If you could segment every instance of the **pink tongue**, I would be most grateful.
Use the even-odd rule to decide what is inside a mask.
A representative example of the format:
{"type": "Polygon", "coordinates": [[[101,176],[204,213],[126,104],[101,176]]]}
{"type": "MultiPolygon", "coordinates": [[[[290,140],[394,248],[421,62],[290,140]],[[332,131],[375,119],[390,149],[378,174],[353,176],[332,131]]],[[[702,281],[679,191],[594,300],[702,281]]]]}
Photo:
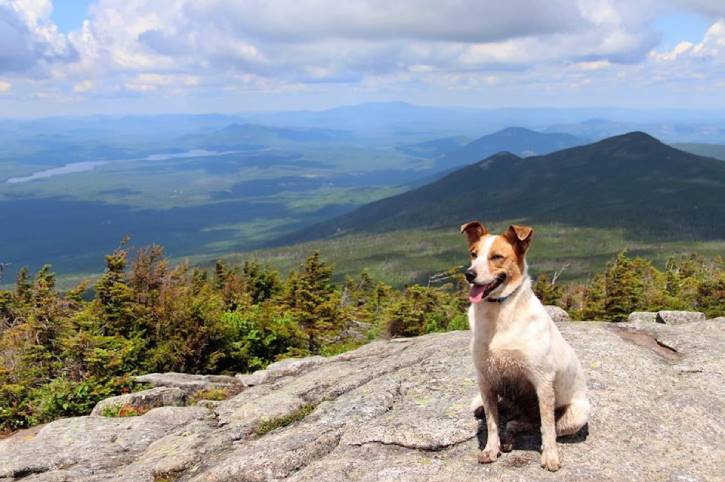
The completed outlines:
{"type": "Polygon", "coordinates": [[[485,286],[473,285],[471,288],[469,295],[469,302],[476,304],[481,302],[485,290],[485,286]]]}

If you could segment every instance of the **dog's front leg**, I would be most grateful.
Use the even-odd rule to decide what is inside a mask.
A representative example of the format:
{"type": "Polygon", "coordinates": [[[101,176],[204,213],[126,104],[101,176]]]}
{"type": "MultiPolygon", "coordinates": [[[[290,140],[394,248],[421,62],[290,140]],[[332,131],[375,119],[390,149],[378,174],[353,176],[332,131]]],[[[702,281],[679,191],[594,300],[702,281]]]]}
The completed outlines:
{"type": "Polygon", "coordinates": [[[478,380],[484,412],[485,414],[487,429],[487,441],[485,447],[480,453],[478,457],[479,463],[490,463],[495,461],[500,454],[500,442],[498,430],[499,422],[499,417],[497,403],[497,396],[488,382],[479,374],[478,380]]]}
{"type": "Polygon", "coordinates": [[[556,438],[555,413],[555,394],[552,379],[541,380],[536,386],[536,390],[539,406],[541,423],[542,449],[541,466],[550,471],[557,471],[560,467],[556,438]]]}

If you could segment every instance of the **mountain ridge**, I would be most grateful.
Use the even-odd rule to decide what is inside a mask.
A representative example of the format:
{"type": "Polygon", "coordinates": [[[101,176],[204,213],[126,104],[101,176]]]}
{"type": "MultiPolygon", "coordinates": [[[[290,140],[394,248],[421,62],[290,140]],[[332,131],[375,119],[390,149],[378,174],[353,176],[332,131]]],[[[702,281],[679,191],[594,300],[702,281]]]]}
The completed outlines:
{"type": "Polygon", "coordinates": [[[439,167],[450,168],[472,163],[502,151],[508,151],[523,157],[529,157],[535,155],[542,155],[562,149],[588,143],[589,139],[566,133],[541,132],[523,127],[515,126],[505,128],[483,136],[454,151],[447,153],[438,163],[439,167]]]}
{"type": "Polygon", "coordinates": [[[722,208],[725,189],[725,165],[719,160],[699,156],[675,149],[639,130],[583,146],[573,147],[542,156],[523,158],[510,153],[499,153],[453,172],[434,182],[410,191],[365,205],[347,214],[316,225],[293,237],[297,240],[319,239],[353,232],[384,232],[401,228],[451,226],[476,218],[486,221],[521,219],[527,222],[551,222],[594,227],[624,227],[635,237],[658,238],[708,239],[725,237],[725,214],[722,208]]]}

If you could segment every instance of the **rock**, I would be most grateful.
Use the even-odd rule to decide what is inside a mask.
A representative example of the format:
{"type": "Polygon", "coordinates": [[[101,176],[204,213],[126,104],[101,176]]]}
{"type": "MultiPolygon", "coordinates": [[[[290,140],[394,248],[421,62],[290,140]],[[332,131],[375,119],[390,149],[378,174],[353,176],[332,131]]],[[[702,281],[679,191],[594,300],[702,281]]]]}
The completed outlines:
{"type": "Polygon", "coordinates": [[[553,321],[556,322],[571,321],[569,314],[563,309],[557,306],[553,305],[545,305],[544,307],[547,312],[553,321]]]}
{"type": "MultiPolygon", "coordinates": [[[[336,357],[300,359],[278,364],[257,383],[233,397],[209,406],[156,408],[142,416],[126,418],[80,417],[55,421],[34,433],[13,436],[0,442],[0,480],[147,481],[162,480],[199,481],[274,480],[300,481],[359,481],[540,480],[551,478],[539,465],[540,438],[535,431],[517,436],[512,453],[504,453],[495,464],[481,465],[475,460],[485,436],[485,424],[473,418],[468,404],[478,389],[468,347],[470,333],[451,332],[393,341],[377,341],[336,357]]],[[[577,352],[588,377],[593,413],[587,432],[558,444],[562,465],[556,480],[720,480],[725,452],[725,396],[722,389],[725,368],[721,350],[725,343],[725,325],[720,321],[697,321],[680,325],[648,324],[648,330],[608,323],[559,322],[558,327],[577,352]]]]}
{"type": "Polygon", "coordinates": [[[198,391],[215,389],[219,388],[226,389],[233,393],[240,391],[242,387],[240,381],[236,378],[232,376],[218,375],[201,375],[187,374],[171,372],[165,373],[152,373],[140,376],[134,377],[135,381],[143,383],[149,384],[155,387],[173,387],[181,389],[187,394],[191,394],[198,391]]]}
{"type": "Polygon", "coordinates": [[[90,415],[95,416],[103,416],[105,411],[115,411],[117,416],[118,409],[128,406],[138,410],[144,412],[154,408],[166,406],[184,406],[186,401],[186,396],[185,392],[177,388],[169,387],[159,387],[150,389],[121,395],[108,398],[97,403],[90,415]]]}
{"type": "Polygon", "coordinates": [[[299,358],[289,358],[271,364],[265,369],[269,376],[274,377],[293,375],[298,374],[330,361],[330,359],[320,356],[311,356],[313,357],[299,358]]]}
{"type": "Polygon", "coordinates": [[[627,322],[632,323],[652,323],[656,322],[657,313],[655,312],[635,311],[630,314],[627,319],[627,322]]]}
{"type": "Polygon", "coordinates": [[[706,319],[704,313],[691,311],[659,311],[656,315],[656,322],[659,323],[671,325],[675,325],[694,322],[698,321],[702,321],[706,319]]]}
{"type": "Polygon", "coordinates": [[[252,386],[260,385],[266,382],[269,377],[269,373],[265,370],[258,370],[250,374],[237,374],[235,377],[245,386],[251,387],[252,386]]]}
{"type": "Polygon", "coordinates": [[[291,358],[282,360],[271,364],[265,369],[256,371],[250,374],[237,374],[236,379],[244,385],[249,387],[253,386],[260,385],[274,379],[286,376],[295,375],[322,364],[331,359],[320,356],[314,356],[305,358],[291,358]]]}
{"type": "Polygon", "coordinates": [[[162,439],[180,427],[191,426],[191,422],[209,419],[208,411],[200,407],[162,407],[150,411],[143,416],[118,418],[88,416],[57,420],[45,426],[32,439],[13,437],[0,441],[0,481],[4,478],[11,480],[21,479],[25,481],[40,480],[93,480],[95,474],[112,474],[116,468],[130,465],[142,456],[151,444],[162,439]]]}

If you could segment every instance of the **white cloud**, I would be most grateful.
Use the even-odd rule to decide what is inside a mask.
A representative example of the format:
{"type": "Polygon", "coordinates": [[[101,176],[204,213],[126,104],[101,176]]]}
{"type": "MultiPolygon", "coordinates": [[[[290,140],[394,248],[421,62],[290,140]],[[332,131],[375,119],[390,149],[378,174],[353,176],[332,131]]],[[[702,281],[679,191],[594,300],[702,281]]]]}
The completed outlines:
{"type": "Polygon", "coordinates": [[[437,70],[456,72],[487,69],[518,68],[545,62],[595,61],[632,62],[642,58],[653,45],[654,37],[642,25],[643,13],[620,0],[551,0],[543,9],[539,0],[463,0],[456,2],[365,0],[342,2],[338,0],[250,0],[240,3],[217,0],[101,0],[92,8],[90,21],[71,38],[84,58],[94,58],[106,68],[143,73],[191,73],[214,76],[242,73],[292,82],[357,82],[368,76],[389,75],[404,71],[437,70]]]}
{"type": "Polygon", "coordinates": [[[52,7],[50,0],[0,0],[0,73],[17,72],[26,72],[36,76],[45,75],[47,67],[54,63],[75,61],[78,57],[77,52],[68,42],[65,36],[59,33],[56,26],[49,20],[52,7]]]}
{"type": "Polygon", "coordinates": [[[10,82],[0,80],[0,93],[3,93],[11,91],[12,85],[10,82]]]}
{"type": "Polygon", "coordinates": [[[683,61],[706,60],[720,65],[725,64],[725,19],[720,19],[710,26],[706,32],[701,42],[695,43],[684,41],[679,43],[670,51],[659,52],[655,51],[651,52],[650,57],[654,60],[661,63],[670,63],[678,61],[683,61]]]}
{"type": "MultiPolygon", "coordinates": [[[[151,92],[154,97],[186,95],[219,95],[228,92],[294,92],[352,85],[368,91],[404,89],[414,85],[451,90],[528,88],[533,85],[546,89],[581,88],[596,84],[633,85],[690,78],[711,86],[722,82],[724,20],[716,20],[701,42],[683,41],[670,51],[657,51],[658,35],[652,22],[664,3],[653,0],[506,0],[461,0],[446,2],[427,0],[290,0],[229,2],[225,0],[96,0],[81,28],[65,36],[50,21],[51,0],[0,0],[0,74],[13,81],[13,92],[34,91],[66,92],[71,97],[140,97],[151,92]]],[[[725,1],[666,0],[667,5],[716,16],[725,1]]]]}
{"type": "Polygon", "coordinates": [[[75,83],[73,87],[73,92],[76,93],[84,93],[92,90],[94,86],[94,82],[91,80],[83,80],[83,81],[75,83]]]}

